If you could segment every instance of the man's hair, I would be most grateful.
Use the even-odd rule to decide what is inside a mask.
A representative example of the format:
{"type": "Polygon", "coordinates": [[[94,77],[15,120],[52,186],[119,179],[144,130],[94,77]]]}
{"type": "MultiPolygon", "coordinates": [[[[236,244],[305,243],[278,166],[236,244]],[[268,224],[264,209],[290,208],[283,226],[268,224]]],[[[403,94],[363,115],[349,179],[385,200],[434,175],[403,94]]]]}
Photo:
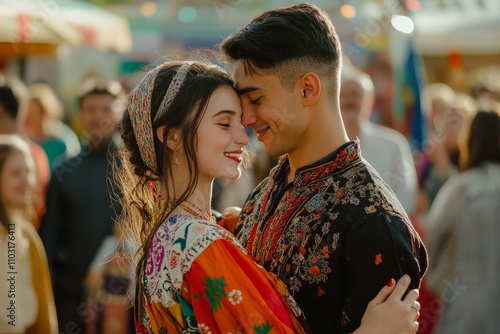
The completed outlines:
{"type": "Polygon", "coordinates": [[[242,60],[246,73],[251,75],[264,73],[277,75],[284,86],[290,88],[300,76],[308,72],[313,72],[328,79],[334,92],[338,92],[342,53],[340,42],[333,26],[327,14],[314,5],[302,3],[294,6],[267,11],[252,20],[249,24],[235,32],[223,41],[220,47],[223,53],[230,62],[242,60]]]}
{"type": "Polygon", "coordinates": [[[122,97],[123,91],[120,83],[116,81],[103,82],[99,82],[92,78],[86,80],[80,87],[78,96],[79,106],[82,107],[84,101],[88,96],[95,95],[107,95],[111,96],[115,99],[122,97]]]}
{"type": "Polygon", "coordinates": [[[19,111],[19,102],[14,93],[12,89],[7,85],[0,85],[0,104],[3,108],[5,111],[11,118],[16,119],[19,111]]]}
{"type": "Polygon", "coordinates": [[[374,86],[373,81],[370,76],[370,75],[357,69],[354,69],[350,71],[346,71],[342,73],[341,81],[342,83],[353,82],[359,85],[363,91],[364,96],[374,96],[375,90],[374,86]]]}

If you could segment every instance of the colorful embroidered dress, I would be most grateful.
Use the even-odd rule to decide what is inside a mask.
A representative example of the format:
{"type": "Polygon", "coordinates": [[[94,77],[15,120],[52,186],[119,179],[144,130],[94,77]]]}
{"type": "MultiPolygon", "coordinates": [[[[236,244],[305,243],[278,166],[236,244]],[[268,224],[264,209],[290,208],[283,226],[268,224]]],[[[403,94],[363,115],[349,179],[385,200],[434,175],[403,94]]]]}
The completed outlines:
{"type": "Polygon", "coordinates": [[[301,324],[304,320],[301,312],[286,291],[284,284],[256,264],[228,231],[212,222],[186,215],[176,215],[167,219],[158,230],[155,235],[148,253],[146,271],[143,280],[145,295],[136,310],[136,328],[138,333],[288,333],[306,333],[301,324]]]}
{"type": "Polygon", "coordinates": [[[288,183],[289,161],[285,158],[252,193],[242,211],[235,233],[256,261],[284,282],[304,313],[313,333],[350,333],[357,329],[368,303],[391,278],[398,278],[407,272],[412,279],[412,288],[417,288],[427,266],[426,250],[403,209],[392,191],[373,168],[362,158],[358,142],[349,142],[315,163],[298,169],[292,182],[288,183]]]}

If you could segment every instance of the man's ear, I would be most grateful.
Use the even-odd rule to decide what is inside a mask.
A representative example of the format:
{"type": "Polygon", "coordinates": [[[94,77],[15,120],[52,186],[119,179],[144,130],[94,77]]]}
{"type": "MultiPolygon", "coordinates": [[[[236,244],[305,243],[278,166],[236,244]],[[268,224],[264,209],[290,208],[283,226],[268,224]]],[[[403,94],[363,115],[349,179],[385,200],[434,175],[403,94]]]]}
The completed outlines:
{"type": "Polygon", "coordinates": [[[310,106],[314,104],[319,98],[321,94],[321,79],[315,73],[309,72],[300,77],[297,84],[298,85],[297,89],[299,89],[300,97],[301,101],[304,106],[310,106]]]}
{"type": "MultiPolygon", "coordinates": [[[[178,149],[180,147],[181,143],[181,132],[179,129],[175,128],[170,128],[168,131],[166,139],[167,141],[167,145],[170,149],[174,151],[178,149]]],[[[166,129],[166,126],[161,126],[156,130],[156,134],[159,140],[163,143],[164,143],[164,137],[166,129]]]]}

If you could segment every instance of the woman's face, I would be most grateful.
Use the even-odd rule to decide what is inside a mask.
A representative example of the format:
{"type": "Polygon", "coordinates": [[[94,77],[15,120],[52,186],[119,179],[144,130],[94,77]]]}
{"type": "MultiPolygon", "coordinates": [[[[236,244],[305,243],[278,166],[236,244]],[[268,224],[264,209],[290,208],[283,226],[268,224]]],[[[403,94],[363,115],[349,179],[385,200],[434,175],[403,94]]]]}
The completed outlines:
{"type": "Polygon", "coordinates": [[[218,178],[237,179],[241,174],[241,168],[243,148],[249,143],[249,139],[244,129],[241,124],[242,111],[240,99],[232,87],[225,86],[216,89],[210,98],[206,111],[200,123],[197,133],[198,140],[197,155],[200,173],[200,178],[206,177],[208,179],[218,178]]]}
{"type": "Polygon", "coordinates": [[[1,189],[0,187],[1,199],[3,204],[7,210],[16,209],[23,209],[30,203],[32,195],[31,191],[32,179],[32,175],[25,158],[24,154],[20,152],[14,152],[8,157],[0,174],[0,181],[1,189]]]}

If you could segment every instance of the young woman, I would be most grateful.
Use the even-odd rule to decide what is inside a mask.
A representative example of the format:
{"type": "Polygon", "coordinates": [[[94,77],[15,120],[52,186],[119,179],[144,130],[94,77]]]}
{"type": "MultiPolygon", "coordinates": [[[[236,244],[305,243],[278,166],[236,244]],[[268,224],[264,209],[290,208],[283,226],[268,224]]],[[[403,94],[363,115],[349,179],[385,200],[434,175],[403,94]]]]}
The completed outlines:
{"type": "MultiPolygon", "coordinates": [[[[141,246],[136,270],[135,318],[137,331],[141,333],[179,333],[183,332],[210,333],[307,333],[309,329],[300,310],[281,281],[257,265],[229,232],[217,224],[211,215],[210,203],[213,178],[235,179],[239,177],[248,138],[240,122],[242,111],[240,102],[228,73],[218,67],[198,62],[167,62],[151,70],[129,96],[122,127],[123,146],[121,152],[120,183],[123,194],[123,220],[132,228],[141,246]]],[[[362,325],[355,333],[412,333],[416,330],[419,305],[415,300],[419,294],[414,290],[401,301],[409,282],[409,277],[404,277],[395,289],[393,279],[368,307],[362,325]]]]}
{"type": "Polygon", "coordinates": [[[27,144],[19,137],[15,135],[0,135],[0,282],[0,308],[2,312],[0,319],[0,333],[46,333],[51,334],[58,333],[57,319],[46,256],[42,243],[32,223],[34,216],[34,210],[32,199],[32,193],[35,182],[34,168],[27,144]]]}

